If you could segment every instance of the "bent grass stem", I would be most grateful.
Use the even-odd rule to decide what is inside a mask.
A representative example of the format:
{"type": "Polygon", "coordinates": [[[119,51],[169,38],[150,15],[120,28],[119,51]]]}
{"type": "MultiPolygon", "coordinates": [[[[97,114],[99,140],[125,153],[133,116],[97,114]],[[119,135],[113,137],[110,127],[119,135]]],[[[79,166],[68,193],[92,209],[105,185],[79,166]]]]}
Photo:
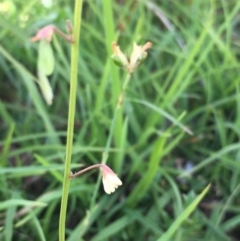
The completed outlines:
{"type": "Polygon", "coordinates": [[[69,175],[69,176],[71,179],[88,171],[95,168],[99,168],[105,166],[104,164],[97,164],[90,166],[76,173],[72,174],[69,175]]]}

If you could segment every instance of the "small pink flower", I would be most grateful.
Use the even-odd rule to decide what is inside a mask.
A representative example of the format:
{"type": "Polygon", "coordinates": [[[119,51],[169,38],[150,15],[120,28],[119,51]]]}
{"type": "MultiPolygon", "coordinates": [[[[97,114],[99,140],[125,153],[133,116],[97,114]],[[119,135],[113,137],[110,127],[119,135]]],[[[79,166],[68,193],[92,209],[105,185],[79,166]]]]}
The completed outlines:
{"type": "Polygon", "coordinates": [[[113,193],[118,186],[122,185],[122,183],[120,179],[117,176],[107,165],[103,164],[96,164],[91,166],[90,166],[74,174],[72,173],[70,173],[69,178],[71,179],[86,172],[95,168],[101,168],[102,172],[102,180],[104,189],[107,194],[109,194],[113,193]]]}
{"type": "Polygon", "coordinates": [[[108,166],[104,165],[101,166],[102,172],[102,176],[103,176],[102,180],[104,189],[107,194],[109,194],[113,193],[118,186],[122,185],[122,182],[117,176],[108,166]]]}
{"type": "Polygon", "coordinates": [[[33,43],[34,42],[44,39],[48,42],[51,42],[52,38],[55,28],[55,26],[53,25],[48,25],[40,29],[36,35],[30,39],[33,43]]]}

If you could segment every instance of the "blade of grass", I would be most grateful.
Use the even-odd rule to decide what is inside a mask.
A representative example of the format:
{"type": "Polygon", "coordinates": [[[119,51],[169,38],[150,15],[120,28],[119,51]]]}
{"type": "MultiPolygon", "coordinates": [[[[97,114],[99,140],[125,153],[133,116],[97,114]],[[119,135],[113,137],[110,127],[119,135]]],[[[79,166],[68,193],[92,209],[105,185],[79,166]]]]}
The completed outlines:
{"type": "Polygon", "coordinates": [[[120,217],[117,221],[113,222],[109,225],[108,226],[103,228],[99,233],[92,238],[92,241],[100,241],[105,240],[109,238],[115,234],[115,233],[119,232],[126,226],[131,224],[134,220],[132,217],[126,216],[120,217]]]}
{"type": "Polygon", "coordinates": [[[15,206],[37,206],[44,207],[48,204],[41,202],[37,201],[33,201],[20,199],[11,199],[7,201],[2,201],[0,204],[0,210],[3,210],[10,207],[15,206]]]}
{"type": "MultiPolygon", "coordinates": [[[[114,18],[112,4],[113,2],[110,0],[106,0],[102,2],[103,6],[104,27],[105,31],[106,38],[105,41],[108,54],[109,57],[112,55],[112,51],[111,46],[112,42],[117,40],[116,38],[114,22],[114,18]]],[[[112,101],[112,109],[113,113],[114,113],[116,106],[117,101],[119,96],[121,92],[121,83],[119,73],[119,69],[113,62],[110,58],[109,59],[109,61],[111,61],[110,65],[111,73],[111,89],[112,97],[111,95],[112,101]]],[[[121,137],[121,133],[123,125],[123,118],[122,113],[123,109],[122,108],[119,110],[119,114],[116,120],[114,135],[114,142],[116,147],[118,147],[122,144],[120,143],[121,137]]],[[[116,167],[114,163],[114,165],[114,170],[116,167]]]]}
{"type": "MultiPolygon", "coordinates": [[[[45,106],[41,97],[35,85],[32,80],[38,81],[24,66],[17,61],[0,45],[0,53],[15,67],[22,77],[22,79],[24,82],[26,86],[34,104],[47,129],[50,133],[55,133],[55,129],[47,113],[45,106]]],[[[57,137],[53,137],[53,141],[56,143],[59,143],[59,139],[57,137]]]]}
{"type": "MultiPolygon", "coordinates": [[[[63,179],[61,175],[56,169],[52,169],[51,171],[50,169],[50,172],[56,180],[58,180],[61,184],[63,180],[63,179]]],[[[40,163],[45,167],[47,167],[51,166],[47,160],[40,156],[36,154],[35,153],[35,157],[38,161],[40,163]]]]}
{"type": "Polygon", "coordinates": [[[131,206],[136,206],[137,202],[144,196],[150,185],[158,169],[162,156],[167,138],[166,136],[160,136],[156,142],[155,143],[148,162],[148,168],[145,173],[142,174],[142,177],[134,189],[131,193],[127,200],[128,205],[131,206]]]}
{"type": "MultiPolygon", "coordinates": [[[[13,229],[14,217],[16,212],[17,206],[9,206],[7,209],[6,213],[6,217],[4,230],[3,234],[4,232],[5,240],[7,241],[11,241],[13,236],[13,229]]],[[[19,196],[19,194],[17,193],[13,193],[12,198],[13,199],[18,198],[19,196]]]]}
{"type": "Polygon", "coordinates": [[[41,241],[45,241],[47,240],[45,236],[41,225],[40,222],[34,213],[35,212],[30,211],[30,214],[32,222],[31,222],[34,227],[35,227],[36,231],[37,235],[38,233],[38,238],[40,239],[37,239],[41,241]]]}
{"type": "Polygon", "coordinates": [[[157,112],[163,116],[165,117],[176,125],[180,127],[183,131],[187,132],[189,135],[193,135],[192,131],[188,129],[188,128],[180,123],[176,118],[172,117],[172,116],[162,109],[146,101],[142,100],[132,99],[134,100],[130,100],[130,101],[142,104],[150,108],[156,112],[157,112]]]}
{"type": "Polygon", "coordinates": [[[7,124],[8,123],[14,123],[14,120],[9,112],[8,113],[7,107],[3,101],[1,99],[0,101],[0,111],[2,120],[7,124]]]}
{"type": "Polygon", "coordinates": [[[240,146],[240,144],[238,143],[234,143],[236,144],[229,145],[219,150],[218,152],[214,153],[209,157],[201,161],[201,163],[197,165],[190,170],[186,172],[184,172],[180,175],[178,176],[181,177],[187,176],[191,174],[192,174],[206,166],[210,164],[218,158],[219,158],[230,152],[237,150],[239,150],[240,146]]]}
{"type": "Polygon", "coordinates": [[[11,145],[13,133],[15,128],[15,124],[14,123],[10,125],[10,128],[5,140],[5,141],[2,153],[0,153],[0,158],[1,162],[0,163],[2,167],[5,167],[7,162],[7,155],[9,151],[11,145]]]}
{"type": "Polygon", "coordinates": [[[210,189],[210,185],[208,185],[196,198],[179,216],[172,224],[169,228],[157,241],[168,241],[172,239],[172,237],[174,234],[184,221],[185,220],[189,217],[191,213],[195,210],[197,206],[209,190],[210,189]]]}

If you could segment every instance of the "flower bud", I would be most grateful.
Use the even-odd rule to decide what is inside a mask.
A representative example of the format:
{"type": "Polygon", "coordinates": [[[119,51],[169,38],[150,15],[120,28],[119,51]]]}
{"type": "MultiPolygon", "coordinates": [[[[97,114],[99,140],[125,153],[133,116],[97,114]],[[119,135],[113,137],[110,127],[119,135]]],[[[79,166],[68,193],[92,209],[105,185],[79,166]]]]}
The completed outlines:
{"type": "Polygon", "coordinates": [[[146,58],[147,57],[147,53],[148,52],[144,51],[152,47],[152,43],[151,42],[147,42],[144,46],[140,46],[138,45],[134,42],[133,46],[133,50],[130,58],[130,62],[128,68],[129,72],[133,72],[146,58]]]}
{"type": "Polygon", "coordinates": [[[116,43],[117,42],[113,42],[112,45],[113,53],[114,53],[111,57],[116,65],[118,65],[118,66],[126,68],[127,64],[128,66],[128,61],[126,57],[122,52],[120,48],[116,43]]]}
{"type": "Polygon", "coordinates": [[[72,35],[73,33],[73,27],[70,21],[71,20],[66,20],[66,30],[69,35],[72,35]]]}
{"type": "Polygon", "coordinates": [[[144,46],[140,46],[138,45],[134,42],[133,46],[133,50],[129,59],[124,55],[120,49],[120,48],[114,41],[112,44],[112,48],[114,53],[112,56],[113,61],[119,66],[125,68],[130,74],[146,59],[147,55],[147,54],[146,50],[152,47],[152,43],[151,42],[147,42],[144,46]]]}

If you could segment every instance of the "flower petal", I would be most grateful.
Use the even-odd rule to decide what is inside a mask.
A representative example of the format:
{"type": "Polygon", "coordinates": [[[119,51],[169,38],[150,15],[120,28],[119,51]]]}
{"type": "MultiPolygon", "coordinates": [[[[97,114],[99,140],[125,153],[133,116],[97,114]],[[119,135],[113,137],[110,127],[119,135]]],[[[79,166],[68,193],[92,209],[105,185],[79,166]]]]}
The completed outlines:
{"type": "Polygon", "coordinates": [[[38,40],[44,39],[48,41],[49,42],[51,42],[55,27],[54,25],[48,25],[44,27],[39,30],[35,36],[30,39],[33,42],[40,41],[38,40]]]}
{"type": "Polygon", "coordinates": [[[103,182],[104,191],[108,194],[110,194],[114,192],[115,191],[115,187],[107,180],[103,178],[102,180],[103,182]]]}
{"type": "Polygon", "coordinates": [[[117,176],[108,166],[104,165],[101,167],[102,171],[102,176],[103,176],[102,180],[104,189],[107,194],[109,194],[113,193],[118,186],[122,185],[122,183],[120,179],[117,176]]]}

